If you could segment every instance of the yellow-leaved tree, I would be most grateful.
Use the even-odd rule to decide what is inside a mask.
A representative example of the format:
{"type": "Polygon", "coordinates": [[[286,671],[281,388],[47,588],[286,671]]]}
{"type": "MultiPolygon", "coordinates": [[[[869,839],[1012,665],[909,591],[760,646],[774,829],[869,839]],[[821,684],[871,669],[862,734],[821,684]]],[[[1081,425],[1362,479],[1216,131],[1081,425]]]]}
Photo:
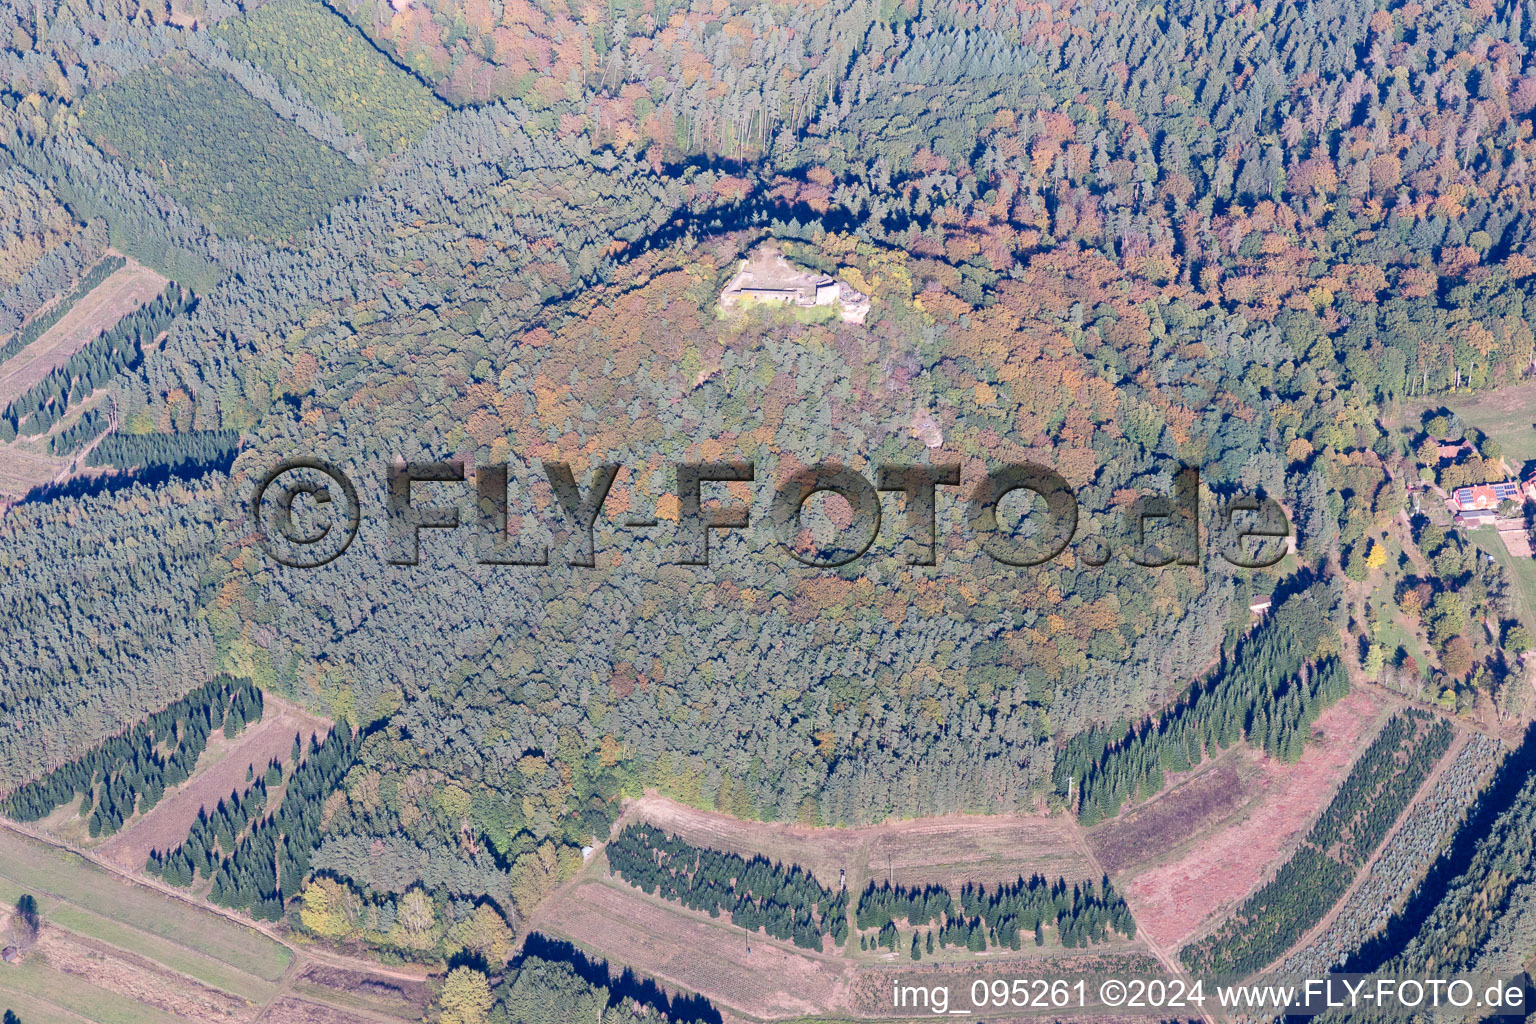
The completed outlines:
{"type": "Polygon", "coordinates": [[[420,887],[412,887],[400,901],[396,922],[388,935],[391,941],[410,949],[428,949],[436,944],[436,913],[430,898],[420,887]]]}
{"type": "Polygon", "coordinates": [[[440,998],[441,1024],[484,1024],[494,1001],[486,975],[467,967],[457,967],[447,975],[440,998]]]}
{"type": "Polygon", "coordinates": [[[498,967],[506,962],[512,948],[512,931],[496,908],[488,904],[480,904],[470,916],[454,926],[450,936],[450,945],[481,955],[492,968],[498,967]]]}
{"type": "Polygon", "coordinates": [[[319,877],[312,880],[305,888],[302,894],[301,920],[305,927],[319,935],[332,938],[346,937],[356,930],[361,902],[347,885],[325,877],[319,877]]]}
{"type": "Polygon", "coordinates": [[[1385,564],[1388,557],[1386,549],[1378,542],[1373,541],[1366,558],[1366,564],[1368,568],[1373,569],[1379,568],[1385,564]]]}

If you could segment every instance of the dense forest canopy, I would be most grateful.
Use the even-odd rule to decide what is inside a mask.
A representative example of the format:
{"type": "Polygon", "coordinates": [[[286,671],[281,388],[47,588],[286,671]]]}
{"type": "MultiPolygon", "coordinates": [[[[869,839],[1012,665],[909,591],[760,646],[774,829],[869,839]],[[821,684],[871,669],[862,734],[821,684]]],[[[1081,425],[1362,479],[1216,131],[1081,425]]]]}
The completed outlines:
{"type": "MultiPolygon", "coordinates": [[[[579,848],[609,830],[620,796],[647,787],[741,816],[832,824],[1082,801],[1081,779],[1059,790],[1061,751],[1099,765],[1092,813],[1111,813],[1154,772],[1105,752],[1217,665],[1227,680],[1263,669],[1232,668],[1255,595],[1320,608],[1278,664],[1313,687],[1247,700],[1277,722],[1254,745],[1287,756],[1336,687],[1340,575],[1368,560],[1367,531],[1401,512],[1420,436],[1382,426],[1394,402],[1520,381],[1531,367],[1533,7],[1529,0],[956,4],[916,0],[375,3],[43,0],[0,9],[0,328],[27,332],[42,299],[84,283],[109,246],[174,281],[133,352],[87,359],[7,415],[12,430],[78,409],[78,380],[108,378],[116,425],[95,464],[174,471],[11,507],[0,524],[0,715],[0,790],[39,776],[225,671],[364,729],[309,801],[324,809],[251,842],[294,842],[287,878],[228,848],[220,898],[270,915],[311,867],[305,907],[321,933],[448,954],[488,898],[514,924],[580,863],[579,848]],[[896,503],[870,556],[835,570],[805,568],[761,529],[717,534],[710,568],[674,564],[677,462],[753,461],[755,484],[718,486],[765,524],[773,484],[828,458],[875,479],[878,464],[961,462],[961,487],[941,490],[937,566],[909,565],[896,503]],[[425,532],[419,567],[390,564],[383,470],[394,458],[512,464],[508,543],[551,552],[539,570],[478,564],[470,530],[425,532]],[[1208,533],[1233,495],[1259,492],[1285,503],[1300,547],[1276,569],[1132,564],[1120,523],[1140,495],[1170,494],[1180,466],[1199,467],[1208,533]],[[323,569],[286,570],[264,555],[245,510],[257,479],[296,453],[331,460],[358,482],[364,523],[353,550],[323,569]],[[1080,502],[1079,543],[1050,564],[1018,570],[983,556],[958,504],[988,467],[1028,459],[1059,471],[1080,502]],[[867,322],[718,312],[715,298],[745,252],[771,236],[799,264],[833,274],[873,299],[867,322]],[[585,489],[597,465],[621,464],[596,526],[596,567],[578,569],[544,467],[559,460],[585,489]]],[[[1510,611],[1498,574],[1443,537],[1438,648],[1510,611]]],[[[846,523],[836,502],[817,498],[819,542],[846,523]]],[[[1483,677],[1469,658],[1436,669],[1457,687],[1483,677]]]]}

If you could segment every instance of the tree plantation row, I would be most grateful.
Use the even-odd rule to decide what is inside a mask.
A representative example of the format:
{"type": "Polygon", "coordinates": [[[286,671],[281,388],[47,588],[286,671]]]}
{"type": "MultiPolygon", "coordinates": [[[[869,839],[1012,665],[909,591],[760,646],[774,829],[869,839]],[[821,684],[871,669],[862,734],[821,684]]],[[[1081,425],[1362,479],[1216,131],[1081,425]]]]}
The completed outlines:
{"type": "Polygon", "coordinates": [[[0,805],[0,813],[20,821],[38,821],[82,794],[79,816],[88,819],[91,837],[113,834],[128,819],[153,809],[168,789],[182,784],[193,774],[211,731],[221,727],[228,738],[236,737],[250,722],[259,722],[263,714],[263,695],[249,680],[220,676],[91,751],[12,791],[0,805]]]}

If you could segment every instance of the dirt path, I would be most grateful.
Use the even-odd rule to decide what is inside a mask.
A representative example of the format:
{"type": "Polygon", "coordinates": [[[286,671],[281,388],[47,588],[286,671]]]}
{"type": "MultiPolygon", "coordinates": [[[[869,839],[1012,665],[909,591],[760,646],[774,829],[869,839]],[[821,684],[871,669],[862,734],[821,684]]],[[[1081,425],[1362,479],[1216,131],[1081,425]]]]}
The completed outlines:
{"type": "Polygon", "coordinates": [[[117,323],[123,316],[153,299],[166,287],[167,279],[150,269],[130,260],[128,264],[108,277],[82,298],[52,326],[27,347],[0,366],[0,407],[9,404],[83,348],[99,333],[117,323]]]}
{"type": "Polygon", "coordinates": [[[296,955],[290,962],[288,967],[278,981],[272,994],[261,1007],[253,1019],[253,1024],[259,1024],[266,1019],[275,1004],[290,994],[293,980],[300,968],[300,958],[296,955]]]}
{"type": "MultiPolygon", "coordinates": [[[[1189,977],[1177,959],[1166,950],[1138,925],[1137,930],[1137,939],[1143,943],[1174,977],[1189,977]]],[[[1084,855],[1095,867],[1100,876],[1107,878],[1108,874],[1103,868],[1086,839],[1086,831],[1079,824],[1075,828],[1075,839],[1084,855]]],[[[1206,1020],[1212,1020],[1207,1015],[1206,1020]]]]}
{"type": "MultiPolygon", "coordinates": [[[[1137,941],[1143,944],[1173,977],[1193,982],[1193,978],[1176,958],[1138,924],[1137,929],[1137,941]]],[[[1094,866],[1101,878],[1107,876],[1086,838],[1086,831],[1074,821],[1074,838],[1085,856],[1094,866]]],[[[1200,1016],[1207,1024],[1216,1024],[1216,1018],[1201,1005],[1200,1016]]]]}

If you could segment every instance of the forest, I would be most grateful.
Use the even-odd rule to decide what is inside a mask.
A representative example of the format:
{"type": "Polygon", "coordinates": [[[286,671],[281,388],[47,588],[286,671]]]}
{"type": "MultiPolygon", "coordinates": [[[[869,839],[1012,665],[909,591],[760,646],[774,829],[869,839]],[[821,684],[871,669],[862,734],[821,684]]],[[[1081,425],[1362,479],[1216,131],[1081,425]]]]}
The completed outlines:
{"type": "MultiPolygon", "coordinates": [[[[1067,805],[1092,823],[1157,792],[1169,775],[1236,741],[1291,760],[1365,644],[1348,600],[1380,534],[1407,508],[1425,430],[1398,425],[1402,405],[1519,383],[1531,366],[1533,6],[1528,0],[1105,3],[1079,8],[887,1],[615,0],[597,5],[344,2],[272,16],[217,0],[46,0],[0,11],[0,326],[25,340],[118,252],[154,268],[195,299],[153,344],[74,369],[3,422],[63,452],[87,441],[44,416],[89,379],[108,388],[120,425],[98,450],[104,466],[194,465],[196,471],[12,504],[0,522],[0,717],[0,791],[18,793],[224,672],[346,723],[293,820],[214,840],[219,899],[269,915],[288,897],[315,934],[430,959],[519,926],[643,788],[742,817],[820,825],[1067,805]],[[776,555],[766,532],[727,533],[711,571],[673,564],[663,540],[677,523],[676,462],[748,458],[774,483],[829,454],[861,472],[892,461],[1039,462],[1060,471],[1083,505],[1077,543],[1058,560],[1027,571],[989,565],[942,491],[937,566],[907,566],[895,504],[872,560],[821,572],[776,555]],[[369,508],[383,508],[382,466],[397,458],[513,465],[508,540],[553,549],[548,572],[476,565],[466,536],[430,535],[419,572],[387,564],[385,527],[369,518],[347,556],[312,573],[283,572],[264,558],[243,513],[256,479],[299,449],[347,468],[369,508]],[[1275,570],[1131,565],[1118,525],[1135,495],[1170,493],[1180,467],[1197,466],[1210,519],[1236,496],[1273,495],[1290,511],[1298,549],[1275,570]],[[717,292],[752,246],[767,239],[873,298],[866,325],[717,316],[717,292]],[[597,566],[571,571],[565,536],[528,510],[559,507],[542,485],[544,461],[624,464],[597,526],[597,566]],[[1250,601],[1273,595],[1274,613],[1251,633],[1250,601]]],[[[1393,663],[1394,685],[1448,692],[1446,714],[1474,714],[1508,695],[1467,649],[1499,587],[1468,540],[1429,534],[1432,573],[1405,582],[1426,610],[1431,662],[1393,663]]],[[[1495,648],[1522,642],[1497,620],[1495,648]]]]}
{"type": "Polygon", "coordinates": [[[347,131],[360,133],[369,149],[383,156],[416,143],[446,108],[424,86],[398,70],[319,0],[274,0],[251,10],[245,17],[219,23],[215,37],[227,43],[231,58],[255,63],[286,87],[339,118],[347,131]]]}
{"type": "Polygon", "coordinates": [[[225,470],[232,461],[239,442],[238,431],[196,431],[162,434],[112,434],[93,449],[88,460],[91,465],[110,465],[124,470],[153,466],[177,467],[187,463],[222,463],[225,470]]]}
{"type": "Polygon", "coordinates": [[[98,144],[124,156],[140,168],[159,168],[160,183],[177,199],[233,237],[290,238],[297,235],[334,203],[359,189],[365,174],[341,155],[287,124],[229,79],[207,70],[188,57],[179,65],[143,69],[116,82],[106,92],[89,94],[82,102],[79,116],[82,129],[98,144]]]}

